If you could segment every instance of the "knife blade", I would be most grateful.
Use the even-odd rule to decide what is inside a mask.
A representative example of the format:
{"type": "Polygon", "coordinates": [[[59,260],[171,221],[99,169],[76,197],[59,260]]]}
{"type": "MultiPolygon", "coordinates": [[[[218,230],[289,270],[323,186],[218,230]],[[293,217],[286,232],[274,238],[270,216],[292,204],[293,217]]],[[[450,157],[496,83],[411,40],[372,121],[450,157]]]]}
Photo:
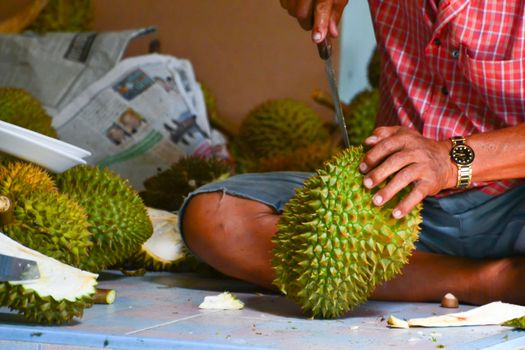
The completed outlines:
{"type": "Polygon", "coordinates": [[[0,254],[0,281],[17,281],[38,279],[40,275],[39,269],[36,261],[15,257],[3,254],[0,254]]]}
{"type": "Polygon", "coordinates": [[[335,118],[340,130],[343,141],[345,148],[350,147],[350,143],[341,104],[336,81],[334,68],[332,61],[332,48],[331,43],[328,37],[321,42],[317,45],[320,58],[324,61],[325,70],[329,87],[333,102],[335,110],[335,118]]]}

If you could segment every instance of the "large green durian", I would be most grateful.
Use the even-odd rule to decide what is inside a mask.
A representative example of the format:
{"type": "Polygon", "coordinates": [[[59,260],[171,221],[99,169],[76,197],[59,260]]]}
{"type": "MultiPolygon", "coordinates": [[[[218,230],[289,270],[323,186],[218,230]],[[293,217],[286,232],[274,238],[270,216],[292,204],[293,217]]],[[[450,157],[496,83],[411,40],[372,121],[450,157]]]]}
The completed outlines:
{"type": "Polygon", "coordinates": [[[323,122],[316,112],[303,102],[291,99],[279,99],[275,100],[271,100],[261,104],[251,111],[241,124],[237,142],[239,143],[242,153],[251,158],[258,159],[271,156],[306,146],[316,142],[322,142],[328,140],[329,136],[328,131],[323,127],[323,122]]]}
{"type": "Polygon", "coordinates": [[[57,133],[51,124],[52,120],[42,106],[41,103],[28,92],[22,89],[16,88],[5,88],[0,88],[0,120],[52,137],[57,138],[57,133]]]}
{"type": "Polygon", "coordinates": [[[33,31],[42,33],[51,32],[82,32],[89,31],[91,23],[93,19],[93,9],[91,5],[91,0],[50,0],[49,2],[37,18],[27,29],[33,31]]]}
{"type": "Polygon", "coordinates": [[[362,148],[347,149],[333,158],[313,176],[305,181],[304,187],[297,190],[295,195],[287,204],[278,225],[278,231],[273,240],[274,246],[272,263],[276,274],[275,285],[305,311],[315,317],[329,318],[338,316],[367,300],[375,287],[399,273],[414,248],[414,243],[418,236],[420,219],[419,208],[398,221],[391,216],[391,204],[380,208],[372,204],[373,192],[362,186],[363,176],[357,169],[362,156],[362,148]]]}
{"type": "Polygon", "coordinates": [[[91,307],[95,290],[97,275],[74,268],[26,247],[4,235],[0,232],[0,254],[36,261],[41,276],[37,279],[33,280],[0,282],[0,306],[5,306],[22,314],[28,321],[42,323],[57,324],[66,323],[76,317],[82,317],[84,308],[91,307]]]}
{"type": "Polygon", "coordinates": [[[55,176],[56,183],[60,191],[76,201],[85,209],[90,225],[89,229],[92,234],[93,247],[89,255],[81,262],[80,267],[86,270],[96,272],[111,266],[120,264],[139,249],[140,245],[146,241],[152,234],[152,224],[147,214],[145,206],[139,196],[126,180],[106,169],[102,170],[94,166],[80,165],[55,176]]]}
{"type": "Polygon", "coordinates": [[[0,229],[12,238],[30,248],[68,264],[79,266],[81,259],[87,255],[92,245],[91,240],[91,234],[88,230],[88,223],[85,211],[77,202],[58,192],[50,176],[43,169],[27,163],[16,162],[0,168],[0,196],[8,197],[9,209],[0,216],[0,229]]]}
{"type": "Polygon", "coordinates": [[[155,208],[170,211],[174,211],[178,210],[184,199],[190,192],[203,185],[219,179],[223,179],[229,176],[231,172],[230,166],[223,160],[214,157],[209,158],[190,156],[181,158],[168,169],[160,173],[145,180],[144,184],[145,190],[139,193],[146,205],[155,208]]]}
{"type": "Polygon", "coordinates": [[[375,126],[376,116],[379,109],[379,91],[377,88],[372,90],[364,90],[355,95],[346,109],[345,118],[347,125],[349,139],[351,144],[356,146],[361,145],[366,138],[370,136],[375,126]]]}

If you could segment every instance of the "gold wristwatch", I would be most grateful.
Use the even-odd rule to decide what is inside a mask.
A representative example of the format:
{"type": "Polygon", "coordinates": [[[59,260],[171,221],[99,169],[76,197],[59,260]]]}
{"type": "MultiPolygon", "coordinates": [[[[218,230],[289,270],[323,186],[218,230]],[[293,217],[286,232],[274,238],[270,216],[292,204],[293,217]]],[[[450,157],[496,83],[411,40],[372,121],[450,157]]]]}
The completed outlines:
{"type": "Polygon", "coordinates": [[[456,188],[461,189],[465,189],[469,187],[471,182],[472,176],[472,165],[475,155],[473,149],[467,145],[464,137],[460,136],[450,137],[450,141],[452,142],[452,148],[450,154],[451,159],[456,165],[458,169],[457,178],[456,188]]]}

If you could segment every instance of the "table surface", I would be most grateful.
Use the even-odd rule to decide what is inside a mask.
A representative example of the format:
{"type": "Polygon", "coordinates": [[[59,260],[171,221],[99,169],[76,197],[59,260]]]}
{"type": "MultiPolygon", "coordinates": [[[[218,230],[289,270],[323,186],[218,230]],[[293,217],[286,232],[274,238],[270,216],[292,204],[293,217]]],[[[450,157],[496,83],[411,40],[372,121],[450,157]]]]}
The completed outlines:
{"type": "MultiPolygon", "coordinates": [[[[113,349],[353,349],[525,349],[525,332],[499,326],[393,329],[387,327],[386,320],[391,314],[401,319],[423,317],[459,311],[455,309],[445,309],[434,303],[368,302],[340,318],[331,320],[308,319],[294,303],[281,295],[272,293],[243,282],[212,275],[188,273],[147,273],[143,276],[129,278],[118,271],[106,271],[99,277],[99,287],[115,289],[117,293],[116,301],[110,305],[97,305],[85,310],[83,318],[67,325],[57,326],[47,326],[28,324],[20,315],[0,307],[0,349],[18,350],[113,349]],[[218,294],[225,291],[233,292],[246,306],[241,310],[205,310],[197,308],[205,296],[218,294]]],[[[472,306],[460,306],[460,311],[468,310],[472,306]]]]}

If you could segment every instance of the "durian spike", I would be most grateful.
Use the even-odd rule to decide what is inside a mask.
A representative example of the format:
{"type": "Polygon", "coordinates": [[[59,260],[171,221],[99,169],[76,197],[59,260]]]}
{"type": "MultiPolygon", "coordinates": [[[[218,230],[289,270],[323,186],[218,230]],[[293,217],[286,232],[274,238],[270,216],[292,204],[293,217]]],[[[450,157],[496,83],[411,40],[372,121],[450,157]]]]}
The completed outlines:
{"type": "Polygon", "coordinates": [[[0,196],[0,223],[4,225],[9,224],[13,219],[13,207],[11,201],[8,197],[4,196],[0,196]]]}
{"type": "Polygon", "coordinates": [[[49,0],[34,0],[29,4],[25,6],[25,7],[12,17],[7,19],[0,23],[0,33],[17,33],[22,31],[34,21],[38,17],[41,12],[46,6],[49,0]]]}
{"type": "Polygon", "coordinates": [[[110,289],[96,288],[96,291],[94,296],[93,299],[94,304],[107,304],[107,305],[111,304],[115,301],[116,297],[116,292],[114,289],[110,289]]]}

